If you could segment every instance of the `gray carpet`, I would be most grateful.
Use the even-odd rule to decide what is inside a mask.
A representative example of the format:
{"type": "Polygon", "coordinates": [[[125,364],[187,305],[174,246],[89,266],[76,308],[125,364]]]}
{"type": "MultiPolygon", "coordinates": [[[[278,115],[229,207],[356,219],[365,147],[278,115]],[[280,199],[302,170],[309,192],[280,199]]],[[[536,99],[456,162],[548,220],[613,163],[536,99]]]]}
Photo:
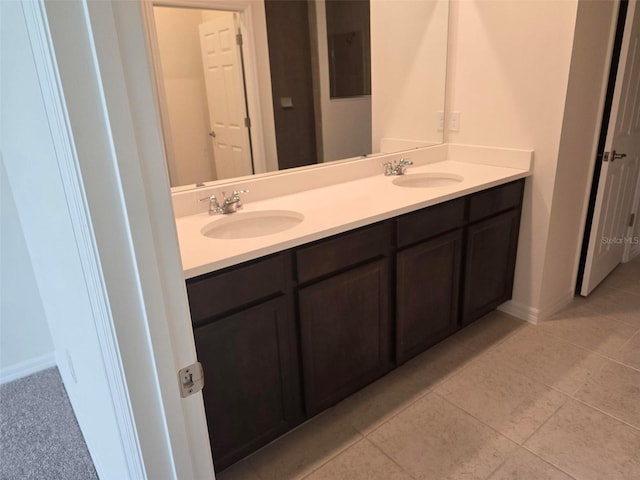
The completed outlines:
{"type": "Polygon", "coordinates": [[[57,369],[53,368],[0,386],[0,479],[7,480],[39,479],[54,480],[89,480],[98,478],[57,369]]]}

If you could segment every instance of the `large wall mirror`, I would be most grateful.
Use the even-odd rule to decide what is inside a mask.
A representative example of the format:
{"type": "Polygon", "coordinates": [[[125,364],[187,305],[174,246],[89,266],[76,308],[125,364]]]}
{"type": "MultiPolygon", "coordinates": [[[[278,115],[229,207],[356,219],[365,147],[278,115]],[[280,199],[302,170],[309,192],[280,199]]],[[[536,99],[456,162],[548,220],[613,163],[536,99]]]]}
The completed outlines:
{"type": "Polygon", "coordinates": [[[382,153],[389,153],[438,144],[444,140],[440,120],[444,109],[449,0],[147,0],[144,4],[171,186],[190,188],[209,182],[382,153]]]}

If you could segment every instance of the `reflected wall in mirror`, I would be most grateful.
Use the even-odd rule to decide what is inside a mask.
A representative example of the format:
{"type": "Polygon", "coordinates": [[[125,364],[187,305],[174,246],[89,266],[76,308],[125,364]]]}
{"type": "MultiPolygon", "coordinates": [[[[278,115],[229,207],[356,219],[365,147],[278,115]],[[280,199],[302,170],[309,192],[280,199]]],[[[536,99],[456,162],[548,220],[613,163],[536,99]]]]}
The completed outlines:
{"type": "Polygon", "coordinates": [[[192,186],[206,182],[379,153],[389,153],[442,143],[442,132],[438,123],[444,107],[449,0],[150,0],[144,3],[171,187],[192,186]]]}

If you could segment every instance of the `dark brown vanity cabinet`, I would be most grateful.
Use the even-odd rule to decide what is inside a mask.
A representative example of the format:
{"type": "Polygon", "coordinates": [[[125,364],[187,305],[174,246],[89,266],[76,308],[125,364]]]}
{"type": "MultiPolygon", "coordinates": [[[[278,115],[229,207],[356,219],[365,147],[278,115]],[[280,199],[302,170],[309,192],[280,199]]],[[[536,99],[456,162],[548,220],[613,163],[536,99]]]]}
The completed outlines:
{"type": "Polygon", "coordinates": [[[396,260],[396,363],[401,364],[454,332],[458,327],[458,311],[461,262],[463,247],[463,227],[465,219],[465,199],[458,199],[397,218],[397,241],[399,249],[396,260]]]}
{"type": "Polygon", "coordinates": [[[305,418],[317,414],[511,298],[524,180],[520,180],[305,245],[241,265],[187,280],[187,287],[198,357],[205,371],[204,399],[216,468],[219,471],[300,423],[305,418]]]}
{"type": "Polygon", "coordinates": [[[307,415],[314,415],[378,378],[392,368],[392,329],[390,305],[390,283],[389,254],[391,246],[391,225],[386,222],[298,249],[296,253],[298,278],[306,283],[297,290],[305,403],[307,415]]]}
{"type": "Polygon", "coordinates": [[[401,364],[456,331],[458,323],[458,297],[463,234],[461,229],[422,243],[399,252],[397,257],[396,320],[396,362],[401,364]]]}
{"type": "Polygon", "coordinates": [[[211,276],[205,276],[186,282],[194,321],[194,334],[198,358],[204,367],[205,383],[203,393],[212,450],[218,471],[249,454],[298,424],[302,418],[302,407],[298,365],[297,332],[290,296],[285,295],[288,287],[286,279],[287,262],[282,254],[267,259],[211,276]]]}
{"type": "Polygon", "coordinates": [[[522,180],[487,190],[471,196],[469,200],[469,224],[467,228],[465,254],[464,279],[461,325],[464,326],[481,317],[501,304],[511,298],[515,267],[524,181],[522,180]]]}

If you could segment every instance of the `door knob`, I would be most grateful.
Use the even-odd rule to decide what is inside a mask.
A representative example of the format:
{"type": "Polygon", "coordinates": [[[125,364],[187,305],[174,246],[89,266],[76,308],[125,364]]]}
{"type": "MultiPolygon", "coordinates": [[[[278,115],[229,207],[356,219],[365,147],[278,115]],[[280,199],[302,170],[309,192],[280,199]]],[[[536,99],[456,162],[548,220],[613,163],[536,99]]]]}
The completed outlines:
{"type": "Polygon", "coordinates": [[[605,161],[609,160],[612,162],[618,159],[620,159],[624,158],[628,155],[624,153],[618,153],[614,150],[609,154],[605,153],[605,161]]]}
{"type": "Polygon", "coordinates": [[[212,130],[213,131],[209,132],[209,136],[213,138],[217,137],[216,136],[216,132],[212,130]]]}

